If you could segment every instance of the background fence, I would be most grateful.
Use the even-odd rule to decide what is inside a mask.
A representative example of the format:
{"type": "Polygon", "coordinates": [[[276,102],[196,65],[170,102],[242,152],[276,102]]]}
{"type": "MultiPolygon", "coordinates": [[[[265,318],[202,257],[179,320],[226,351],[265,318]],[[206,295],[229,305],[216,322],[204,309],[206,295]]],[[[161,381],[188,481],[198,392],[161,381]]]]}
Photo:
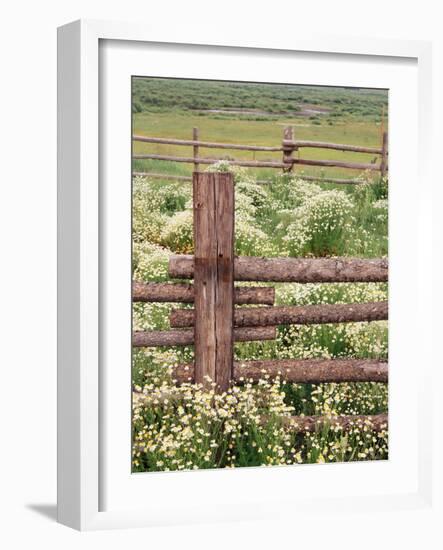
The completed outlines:
{"type": "MultiPolygon", "coordinates": [[[[274,306],[275,290],[271,287],[235,287],[235,281],[316,283],[335,282],[386,282],[388,278],[388,263],[386,259],[329,258],[272,258],[234,257],[234,185],[232,173],[193,172],[194,255],[172,255],[169,261],[169,275],[174,279],[193,279],[194,283],[133,283],[133,300],[147,302],[173,302],[194,303],[194,309],[173,309],[170,315],[171,330],[134,332],[133,343],[134,347],[179,345],[194,345],[194,363],[175,366],[173,374],[178,383],[195,382],[207,387],[212,382],[216,383],[217,391],[223,392],[233,383],[240,383],[244,379],[256,381],[265,376],[295,383],[352,382],[388,382],[388,366],[385,360],[369,359],[296,359],[233,361],[233,345],[235,341],[271,340],[276,338],[276,326],[281,325],[294,325],[375,321],[388,319],[388,303],[384,301],[367,303],[309,305],[301,306],[274,306]],[[240,307],[253,304],[258,307],[240,307]]],[[[334,422],[346,427],[351,426],[353,421],[369,422],[374,430],[387,426],[387,414],[362,417],[339,416],[333,419],[321,417],[294,417],[290,422],[296,429],[307,430],[325,422],[334,422]]]]}
{"type": "MultiPolygon", "coordinates": [[[[170,138],[152,137],[133,135],[133,141],[148,143],[188,147],[192,147],[192,156],[180,156],[146,153],[133,155],[133,159],[144,160],[154,160],[193,164],[194,171],[198,171],[201,165],[210,165],[222,160],[227,160],[231,165],[254,168],[272,168],[288,172],[292,172],[294,166],[310,166],[328,168],[333,167],[352,170],[379,172],[383,178],[388,172],[388,135],[386,131],[382,133],[382,143],[377,147],[360,146],[316,141],[295,140],[293,126],[284,127],[282,143],[274,147],[269,146],[223,143],[204,141],[199,140],[199,133],[197,128],[193,129],[192,139],[188,140],[170,138]],[[342,151],[375,155],[371,162],[352,162],[340,160],[309,159],[293,155],[304,148],[311,148],[342,151]],[[204,148],[223,150],[236,150],[258,152],[281,153],[281,160],[262,160],[224,159],[220,157],[202,157],[199,150],[204,148]]],[[[362,183],[360,179],[319,177],[305,175],[301,175],[302,179],[340,184],[355,184],[362,183]]],[[[192,181],[192,176],[180,176],[161,174],[153,172],[133,172],[137,175],[159,178],[192,181]]],[[[267,182],[259,179],[259,184],[267,182]]]]}

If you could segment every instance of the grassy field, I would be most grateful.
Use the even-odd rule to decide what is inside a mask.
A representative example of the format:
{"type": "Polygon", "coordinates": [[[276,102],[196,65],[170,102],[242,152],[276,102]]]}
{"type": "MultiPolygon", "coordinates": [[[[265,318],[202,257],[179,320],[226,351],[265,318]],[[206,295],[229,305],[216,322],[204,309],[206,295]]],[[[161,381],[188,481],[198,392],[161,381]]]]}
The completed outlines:
{"type": "MultiPolygon", "coordinates": [[[[133,468],[136,472],[206,468],[274,465],[384,459],[388,457],[388,429],[375,433],[370,426],[356,425],[347,433],[332,425],[302,436],[284,426],[283,417],[293,415],[375,414],[388,411],[388,385],[379,383],[289,384],[263,378],[257,385],[247,381],[220,396],[191,383],[177,387],[171,374],[173,365],[193,361],[193,346],[182,348],[142,348],[133,352],[133,383],[135,387],[133,417],[133,468]],[[264,425],[258,421],[264,415],[270,420],[264,425]]],[[[311,88],[270,90],[265,86],[255,86],[249,97],[244,87],[183,83],[181,87],[156,80],[146,85],[139,81],[134,88],[134,131],[148,135],[189,138],[192,126],[199,126],[202,139],[250,143],[276,144],[281,138],[282,128],[289,119],[297,122],[296,131],[304,138],[376,145],[386,93],[377,92],[311,88]],[[261,109],[261,114],[200,114],[195,110],[239,108],[239,101],[243,109],[261,109]],[[307,105],[329,110],[317,125],[300,111],[307,105]]],[[[235,250],[238,255],[319,257],[338,256],[381,257],[388,253],[388,186],[386,180],[364,178],[360,186],[337,186],[307,182],[294,175],[279,175],[274,171],[270,185],[257,185],[256,173],[222,163],[210,169],[234,171],[236,200],[235,250]]],[[[142,281],[168,281],[167,264],[171,253],[193,253],[192,189],[188,182],[133,178],[133,278],[142,281]]],[[[386,320],[377,322],[303,326],[281,326],[276,341],[235,344],[235,359],[334,358],[347,357],[388,359],[388,328],[386,320]]],[[[327,284],[276,284],[276,304],[283,305],[364,302],[386,300],[388,289],[385,283],[331,283],[327,284]]],[[[133,329],[138,330],[164,330],[169,328],[168,314],[177,304],[135,303],[133,309],[133,329]]],[[[170,174],[186,173],[184,164],[149,163],[149,169],[170,174]]],[[[156,151],[156,146],[145,146],[143,150],[156,151]]]]}
{"type": "MultiPolygon", "coordinates": [[[[254,93],[248,93],[251,89],[241,84],[209,83],[193,83],[191,87],[188,81],[161,79],[133,79],[133,102],[141,110],[133,114],[133,130],[135,134],[150,136],[192,139],[192,127],[198,127],[200,140],[275,146],[280,146],[285,126],[292,125],[296,139],[301,139],[380,147],[383,129],[387,129],[387,92],[328,88],[293,87],[261,85],[253,86],[254,93]],[[209,110],[225,110],[224,114],[209,112],[209,110]],[[152,103],[158,95],[159,104],[152,103]],[[199,100],[193,96],[197,91],[199,100]],[[251,114],[245,115],[242,110],[251,114]]],[[[336,159],[360,162],[372,162],[375,155],[316,149],[304,149],[298,154],[309,159],[336,159]]],[[[193,167],[184,164],[134,160],[135,171],[151,171],[189,175],[193,167]]],[[[248,152],[210,149],[201,149],[203,155],[224,158],[232,157],[255,160],[281,160],[281,153],[248,152]]],[[[134,153],[150,153],[192,157],[192,148],[134,142],[134,153]]],[[[296,167],[307,174],[346,177],[356,175],[356,171],[331,168],[296,167]]],[[[275,170],[250,170],[258,178],[271,177],[275,170]]]]}

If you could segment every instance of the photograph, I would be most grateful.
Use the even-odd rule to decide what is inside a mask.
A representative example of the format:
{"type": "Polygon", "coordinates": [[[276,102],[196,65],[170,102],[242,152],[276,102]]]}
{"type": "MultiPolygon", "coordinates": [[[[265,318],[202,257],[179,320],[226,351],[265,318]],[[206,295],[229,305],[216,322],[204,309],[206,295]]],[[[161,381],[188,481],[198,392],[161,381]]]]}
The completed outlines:
{"type": "Polygon", "coordinates": [[[132,217],[132,473],[138,473],[387,460],[389,456],[388,428],[388,282],[389,90],[301,84],[184,79],[137,75],[131,78],[132,217]]]}
{"type": "Polygon", "coordinates": [[[31,3],[12,3],[2,35],[5,62],[4,111],[3,246],[4,375],[4,452],[2,548],[91,549],[100,546],[191,550],[284,549],[305,544],[311,550],[368,550],[381,540],[381,549],[434,549],[442,539],[443,479],[441,472],[443,409],[437,392],[443,383],[439,345],[443,328],[443,223],[439,133],[443,85],[441,22],[431,4],[408,10],[385,2],[362,13],[348,0],[307,4],[281,2],[258,10],[257,3],[225,2],[215,10],[205,2],[87,2],[31,3]]]}

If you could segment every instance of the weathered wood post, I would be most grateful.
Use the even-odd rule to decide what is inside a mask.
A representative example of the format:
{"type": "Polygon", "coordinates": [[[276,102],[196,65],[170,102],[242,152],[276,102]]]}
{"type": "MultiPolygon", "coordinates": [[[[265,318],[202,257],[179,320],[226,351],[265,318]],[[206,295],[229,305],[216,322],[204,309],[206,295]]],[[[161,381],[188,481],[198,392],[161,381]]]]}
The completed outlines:
{"type": "Polygon", "coordinates": [[[293,164],[292,160],[293,160],[292,154],[295,148],[292,144],[294,140],[294,132],[292,126],[284,127],[283,136],[283,143],[282,141],[283,155],[282,162],[288,166],[284,168],[285,173],[286,172],[292,171],[293,164]]]}
{"type": "Polygon", "coordinates": [[[382,142],[382,150],[380,167],[381,177],[385,177],[388,167],[387,155],[388,153],[388,134],[385,130],[383,133],[382,142]]]}
{"type": "Polygon", "coordinates": [[[211,382],[216,382],[218,391],[226,391],[232,378],[233,360],[234,271],[234,185],[232,173],[201,173],[193,172],[194,244],[194,288],[195,320],[194,324],[195,360],[195,381],[209,387],[211,382]]]}
{"type": "MultiPolygon", "coordinates": [[[[199,156],[199,146],[194,144],[193,148],[194,166],[194,171],[198,173],[199,168],[199,164],[195,161],[199,156]]],[[[199,139],[199,133],[198,128],[194,127],[193,130],[193,141],[198,141],[199,139]]]]}

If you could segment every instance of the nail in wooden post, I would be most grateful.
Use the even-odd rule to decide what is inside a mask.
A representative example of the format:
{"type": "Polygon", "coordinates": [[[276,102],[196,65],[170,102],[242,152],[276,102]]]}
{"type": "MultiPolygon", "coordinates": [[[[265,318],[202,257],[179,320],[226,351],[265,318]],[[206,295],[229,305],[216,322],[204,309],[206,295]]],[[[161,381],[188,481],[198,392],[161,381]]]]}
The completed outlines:
{"type": "Polygon", "coordinates": [[[286,163],[288,165],[284,169],[285,172],[291,171],[293,166],[292,159],[293,159],[292,154],[295,149],[294,146],[289,144],[288,142],[294,142],[294,134],[292,125],[284,128],[282,148],[283,148],[283,163],[286,163]]]}
{"type": "Polygon", "coordinates": [[[387,171],[388,165],[387,161],[388,145],[388,134],[385,130],[385,132],[383,132],[382,145],[382,151],[380,167],[381,177],[385,177],[387,171]]]}
{"type": "MultiPolygon", "coordinates": [[[[194,159],[198,158],[199,156],[199,146],[194,144],[193,149],[193,155],[194,159]]],[[[193,130],[193,141],[198,141],[199,139],[199,135],[198,128],[194,127],[193,130]]],[[[195,162],[194,163],[194,171],[198,173],[199,168],[199,164],[195,162]]]]}
{"type": "Polygon", "coordinates": [[[195,351],[195,383],[209,384],[207,377],[216,382],[218,391],[226,391],[232,378],[233,352],[234,274],[234,186],[232,173],[193,173],[194,210],[194,245],[195,249],[194,282],[195,324],[194,329],[195,351]]]}

